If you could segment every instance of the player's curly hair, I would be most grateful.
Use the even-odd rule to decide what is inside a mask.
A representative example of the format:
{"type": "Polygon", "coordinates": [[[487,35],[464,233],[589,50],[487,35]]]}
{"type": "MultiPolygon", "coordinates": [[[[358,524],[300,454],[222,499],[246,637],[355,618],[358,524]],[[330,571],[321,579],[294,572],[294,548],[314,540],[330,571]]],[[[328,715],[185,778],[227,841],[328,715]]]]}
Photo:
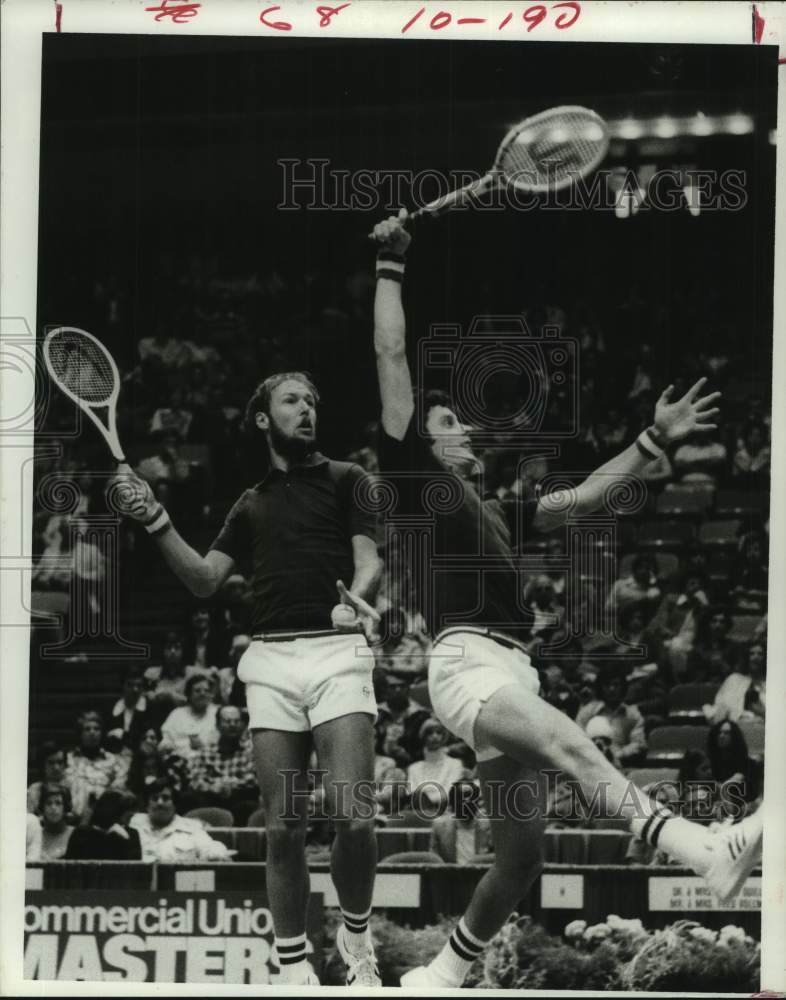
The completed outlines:
{"type": "Polygon", "coordinates": [[[257,386],[246,407],[244,425],[247,433],[254,434],[258,432],[255,419],[257,413],[262,412],[270,415],[270,404],[273,391],[281,384],[288,380],[294,380],[302,383],[310,390],[317,404],[320,402],[320,395],[308,372],[293,371],[274,374],[265,379],[257,386]]]}
{"type": "MultiPolygon", "coordinates": [[[[443,406],[454,411],[454,403],[450,395],[446,392],[440,389],[434,388],[420,388],[417,393],[416,403],[420,417],[424,424],[431,409],[437,406],[443,406]]],[[[429,443],[433,443],[434,438],[428,438],[429,443]]]]}
{"type": "Polygon", "coordinates": [[[454,409],[454,403],[450,395],[446,392],[440,389],[434,388],[424,388],[419,390],[418,399],[420,409],[424,418],[426,417],[430,409],[436,406],[443,406],[452,410],[454,409]]]}

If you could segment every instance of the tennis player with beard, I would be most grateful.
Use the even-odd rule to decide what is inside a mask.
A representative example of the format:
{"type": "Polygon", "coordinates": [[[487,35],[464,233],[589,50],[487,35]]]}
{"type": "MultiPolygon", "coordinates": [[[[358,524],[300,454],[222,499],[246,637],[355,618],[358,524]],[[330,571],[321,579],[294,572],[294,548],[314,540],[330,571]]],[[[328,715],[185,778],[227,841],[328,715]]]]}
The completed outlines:
{"type": "MultiPolygon", "coordinates": [[[[378,246],[374,336],[382,409],[379,451],[380,469],[398,489],[398,513],[427,515],[432,525],[431,554],[440,559],[439,582],[421,600],[434,639],[429,668],[429,692],[434,710],[447,729],[474,748],[487,809],[491,815],[496,859],[477,886],[467,910],[434,962],[405,974],[401,985],[422,988],[456,987],[539,875],[542,863],[544,769],[557,769],[576,779],[589,799],[602,787],[609,813],[628,819],[632,833],[701,874],[720,898],[735,894],[761,849],[761,816],[759,812],[718,834],[673,815],[628,782],[571,719],[539,697],[539,679],[519,638],[524,623],[516,600],[520,582],[511,545],[511,527],[498,500],[484,500],[470,481],[480,466],[465,429],[448,399],[426,395],[421,418],[426,434],[419,435],[411,375],[407,359],[401,290],[409,241],[404,212],[377,225],[373,233],[378,246]],[[447,483],[454,498],[435,511],[432,491],[421,489],[423,475],[447,483]],[[488,563],[481,580],[471,560],[481,557],[488,563]]],[[[703,378],[679,400],[671,401],[671,387],[657,401],[653,424],[635,442],[576,487],[570,514],[580,517],[600,508],[611,480],[638,474],[669,445],[695,432],[714,429],[718,392],[702,396],[703,378]]],[[[566,520],[564,496],[544,494],[514,512],[519,528],[529,531],[550,531],[566,520]]],[[[416,567],[420,579],[429,580],[429,567],[416,567]]]]}
{"type": "Polygon", "coordinates": [[[368,924],[377,856],[374,823],[367,798],[355,801],[364,788],[373,788],[375,701],[372,680],[373,661],[364,635],[379,618],[368,602],[377,586],[381,566],[376,547],[376,517],[357,503],[367,475],[357,465],[329,460],[316,450],[318,392],[307,375],[297,372],[274,375],[262,382],[247,405],[246,419],[248,430],[265,438],[270,457],[268,474],[236,502],[208,553],[202,557],[180,535],[144,480],[131,478],[139,499],[128,512],[151,532],[167,564],[194,594],[206,598],[218,590],[236,566],[249,577],[253,594],[253,641],[239,663],[238,676],[245,684],[258,779],[266,815],[267,864],[266,882],[283,985],[319,985],[306,954],[306,913],[309,894],[309,877],[304,850],[309,798],[306,773],[313,742],[324,777],[325,808],[336,824],[330,867],[345,921],[337,933],[338,948],[347,966],[347,984],[360,987],[380,985],[368,924]]]}

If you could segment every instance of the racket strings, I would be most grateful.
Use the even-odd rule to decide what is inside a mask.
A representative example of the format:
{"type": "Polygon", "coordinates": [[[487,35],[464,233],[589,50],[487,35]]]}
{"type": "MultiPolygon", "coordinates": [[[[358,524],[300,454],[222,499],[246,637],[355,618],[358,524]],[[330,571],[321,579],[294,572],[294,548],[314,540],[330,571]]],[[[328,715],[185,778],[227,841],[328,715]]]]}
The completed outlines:
{"type": "Polygon", "coordinates": [[[52,338],[48,344],[48,355],[52,373],[56,380],[74,396],[93,405],[105,404],[111,396],[115,386],[115,377],[113,367],[105,349],[87,338],[73,333],[62,333],[52,338]]]}
{"type": "Polygon", "coordinates": [[[606,137],[602,122],[587,113],[563,111],[536,123],[524,123],[521,129],[511,137],[501,152],[498,163],[499,168],[511,183],[527,187],[544,185],[550,187],[583,175],[594,166],[606,150],[606,137]]]}

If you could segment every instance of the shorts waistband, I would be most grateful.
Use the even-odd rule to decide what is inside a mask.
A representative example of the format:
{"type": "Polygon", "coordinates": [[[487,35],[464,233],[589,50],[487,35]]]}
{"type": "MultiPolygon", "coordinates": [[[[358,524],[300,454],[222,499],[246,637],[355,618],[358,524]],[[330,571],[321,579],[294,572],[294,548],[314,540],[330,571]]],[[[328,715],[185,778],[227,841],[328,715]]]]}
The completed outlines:
{"type": "Polygon", "coordinates": [[[252,641],[275,642],[281,642],[292,641],[303,638],[315,638],[344,635],[352,633],[345,633],[335,629],[326,629],[322,630],[275,630],[258,633],[252,635],[252,641]]]}
{"type": "Polygon", "coordinates": [[[523,653],[529,657],[529,652],[524,644],[503,633],[501,633],[489,628],[469,626],[453,626],[443,630],[433,639],[433,645],[435,645],[447,636],[454,634],[467,633],[479,635],[490,639],[507,648],[515,649],[523,653]]]}

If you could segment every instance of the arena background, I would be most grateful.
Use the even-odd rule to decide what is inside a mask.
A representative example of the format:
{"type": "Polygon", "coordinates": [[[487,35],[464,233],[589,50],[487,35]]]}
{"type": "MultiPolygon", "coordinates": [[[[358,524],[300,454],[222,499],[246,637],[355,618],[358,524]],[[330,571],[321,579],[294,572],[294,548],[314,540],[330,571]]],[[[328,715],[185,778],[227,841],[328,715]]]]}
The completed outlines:
{"type": "MultiPolygon", "coordinates": [[[[259,478],[259,456],[249,454],[238,427],[242,407],[260,377],[283,368],[307,368],[322,390],[321,448],[335,458],[353,454],[372,468],[378,401],[372,349],[372,250],[364,234],[394,206],[383,188],[373,209],[306,209],[304,192],[286,190],[284,160],[327,159],[329,171],[484,171],[505,128],[523,116],[563,102],[587,105],[615,123],[641,123],[640,138],[615,138],[606,167],[745,171],[745,205],[736,211],[642,210],[627,219],[608,209],[465,212],[425,225],[414,237],[405,293],[411,346],[437,322],[468,324],[479,314],[523,314],[532,332],[556,324],[583,344],[573,385],[581,431],[549,469],[586,473],[646,425],[647,402],[668,382],[685,384],[706,373],[724,393],[723,458],[710,469],[709,502],[671,511],[662,498],[685,469],[652,484],[646,508],[620,530],[619,560],[642,551],[672,556],[656,566],[660,596],[678,592],[682,574],[696,550],[703,550],[710,601],[734,616],[729,639],[741,661],[754,638],[766,637],[768,472],[735,476],[734,459],[749,421],[768,427],[771,389],[776,54],[744,46],[544,45],[454,43],[166,38],[52,35],[44,37],[40,195],[38,328],[64,324],[87,328],[107,343],[124,375],[119,427],[133,464],[155,455],[161,445],[150,424],[178,388],[192,417],[178,454],[188,471],[159,486],[184,536],[206,546],[239,491],[259,478]],[[159,331],[197,345],[191,361],[169,369],[140,361],[139,342],[159,331]],[[713,121],[708,135],[678,124],[701,113],[713,121]],[[742,573],[758,584],[733,595],[742,573]],[[704,527],[725,522],[720,535],[704,527]],[[284,199],[300,207],[282,212],[284,199]]],[[[79,570],[40,584],[38,613],[66,611],[63,655],[41,655],[57,629],[34,629],[30,671],[30,782],[41,777],[39,746],[47,738],[72,746],[77,715],[87,707],[110,713],[129,667],[161,663],[161,641],[171,628],[188,630],[193,604],[146,539],[126,525],[119,536],[119,555],[97,572],[109,579],[119,570],[119,632],[126,640],[151,646],[124,663],[111,636],[69,633],[69,602],[79,570]]],[[[74,422],[70,406],[53,396],[44,408],[37,474],[80,478],[85,499],[58,529],[50,527],[58,512],[40,501],[33,547],[36,560],[54,543],[68,551],[69,519],[102,511],[100,470],[109,471],[102,444],[90,427],[54,458],[44,454],[49,440],[74,422]]],[[[649,733],[674,719],[666,670],[657,710],[645,711],[649,733]]],[[[489,464],[490,487],[510,491],[510,465],[489,464]]],[[[722,681],[712,666],[681,680],[722,681]]],[[[222,634],[221,668],[230,664],[230,634],[222,634]]],[[[646,751],[636,764],[676,763],[646,751]]],[[[337,197],[332,185],[315,193],[329,205],[337,197]]],[[[96,586],[99,618],[110,591],[96,586]]],[[[413,209],[416,194],[403,183],[404,203],[413,209]]],[[[439,193],[423,181],[425,197],[439,193]]]]}

